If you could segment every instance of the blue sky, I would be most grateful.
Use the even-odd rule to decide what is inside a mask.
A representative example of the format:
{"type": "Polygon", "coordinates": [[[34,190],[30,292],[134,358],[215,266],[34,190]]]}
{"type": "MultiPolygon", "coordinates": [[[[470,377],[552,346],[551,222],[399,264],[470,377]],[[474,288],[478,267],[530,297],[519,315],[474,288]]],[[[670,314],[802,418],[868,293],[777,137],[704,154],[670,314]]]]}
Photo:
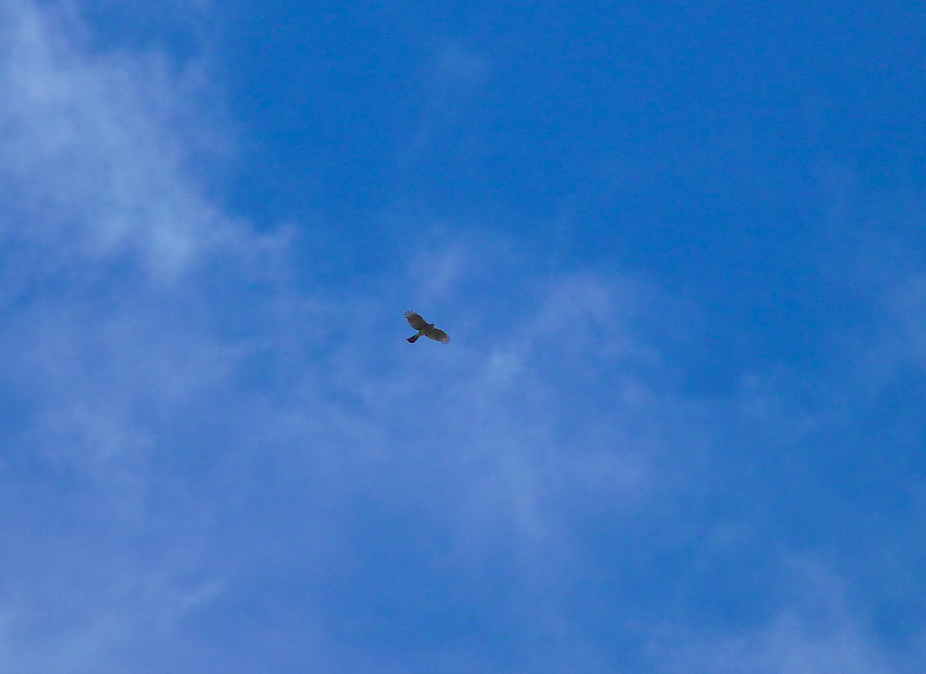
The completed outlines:
{"type": "Polygon", "coordinates": [[[176,3],[1,0],[0,34],[0,672],[322,672],[326,673],[609,672],[632,674],[899,674],[921,672],[926,656],[926,250],[925,14],[911,4],[581,3],[176,3]],[[407,343],[406,309],[416,310],[451,334],[451,344],[407,343]]]}

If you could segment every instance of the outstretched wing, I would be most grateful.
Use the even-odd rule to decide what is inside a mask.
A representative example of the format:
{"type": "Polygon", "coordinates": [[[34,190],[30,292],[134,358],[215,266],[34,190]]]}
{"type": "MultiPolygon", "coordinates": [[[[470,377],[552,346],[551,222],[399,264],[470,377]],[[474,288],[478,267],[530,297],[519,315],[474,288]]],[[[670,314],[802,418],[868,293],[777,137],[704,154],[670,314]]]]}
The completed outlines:
{"type": "Polygon", "coordinates": [[[426,333],[426,336],[431,339],[444,343],[444,344],[449,343],[450,339],[448,335],[444,331],[435,328],[426,333]]]}
{"type": "Polygon", "coordinates": [[[405,316],[412,327],[417,330],[420,330],[428,325],[428,324],[421,316],[414,312],[410,311],[406,311],[405,316]]]}

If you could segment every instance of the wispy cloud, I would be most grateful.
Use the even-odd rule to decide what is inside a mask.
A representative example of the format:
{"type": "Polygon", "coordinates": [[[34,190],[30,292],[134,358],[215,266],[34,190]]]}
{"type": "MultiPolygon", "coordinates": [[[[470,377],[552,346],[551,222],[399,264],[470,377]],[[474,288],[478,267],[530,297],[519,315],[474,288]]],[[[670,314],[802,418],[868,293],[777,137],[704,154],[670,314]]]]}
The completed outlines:
{"type": "Polygon", "coordinates": [[[733,634],[715,635],[705,628],[682,635],[670,631],[654,639],[652,647],[655,659],[668,665],[665,671],[721,674],[730,672],[755,673],[801,674],[839,672],[872,672],[882,674],[911,670],[912,662],[891,658],[885,654],[867,625],[850,606],[843,580],[811,553],[783,558],[779,567],[782,578],[789,588],[782,609],[761,625],[733,630],[733,634]]]}
{"type": "MultiPolygon", "coordinates": [[[[524,548],[562,549],[553,532],[564,533],[554,506],[572,484],[617,496],[634,493],[646,472],[646,449],[627,436],[627,448],[613,453],[603,423],[579,430],[565,428],[566,404],[543,381],[551,367],[539,354],[547,342],[565,346],[572,368],[599,356],[617,364],[631,352],[625,326],[615,324],[616,297],[628,289],[607,289],[593,279],[551,281],[532,290],[531,305],[459,339],[458,351],[406,351],[404,340],[383,349],[388,333],[401,331],[401,309],[381,294],[346,297],[307,294],[287,281],[285,239],[263,238],[220,212],[190,171],[193,124],[175,122],[196,111],[184,102],[196,93],[196,78],[157,54],[97,53],[67,37],[84,29],[71,11],[8,2],[4,13],[2,86],[4,147],[0,160],[4,206],[4,380],[21,420],[8,430],[6,558],[37,560],[5,574],[4,668],[16,671],[28,663],[48,671],[86,671],[109,661],[126,667],[119,654],[166,640],[186,615],[228,594],[235,583],[252,583],[263,553],[231,550],[219,536],[250,502],[259,512],[240,521],[239,541],[274,545],[251,527],[269,514],[264,479],[292,500],[290,479],[310,493],[296,505],[331,550],[353,549],[353,534],[336,530],[354,498],[391,502],[420,515],[438,506],[463,558],[483,558],[498,538],[514,536],[524,548]],[[33,533],[29,522],[63,509],[53,529],[33,533]]],[[[466,246],[448,258],[415,260],[412,267],[437,266],[438,285],[426,284],[433,300],[467,275],[466,246]]],[[[306,542],[281,544],[292,555],[306,542]]]]}
{"type": "Polygon", "coordinates": [[[215,137],[207,128],[188,123],[202,77],[195,63],[184,68],[179,76],[172,74],[167,59],[159,54],[93,53],[68,36],[80,36],[86,31],[70,5],[42,9],[30,3],[9,2],[4,5],[2,38],[3,68],[0,84],[5,102],[0,118],[4,134],[2,161],[6,236],[22,238],[74,255],[111,259],[126,250],[135,251],[150,271],[169,276],[177,273],[209,247],[234,238],[236,229],[202,194],[187,169],[203,136],[215,137]]]}

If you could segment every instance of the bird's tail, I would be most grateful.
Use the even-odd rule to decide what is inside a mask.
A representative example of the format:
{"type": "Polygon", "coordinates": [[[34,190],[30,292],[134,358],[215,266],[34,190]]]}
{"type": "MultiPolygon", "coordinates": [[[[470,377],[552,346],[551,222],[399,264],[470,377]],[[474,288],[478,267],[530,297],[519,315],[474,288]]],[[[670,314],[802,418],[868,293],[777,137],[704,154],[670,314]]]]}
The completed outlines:
{"type": "Polygon", "coordinates": [[[413,343],[417,341],[420,336],[421,335],[415,335],[407,339],[408,343],[413,343]]]}

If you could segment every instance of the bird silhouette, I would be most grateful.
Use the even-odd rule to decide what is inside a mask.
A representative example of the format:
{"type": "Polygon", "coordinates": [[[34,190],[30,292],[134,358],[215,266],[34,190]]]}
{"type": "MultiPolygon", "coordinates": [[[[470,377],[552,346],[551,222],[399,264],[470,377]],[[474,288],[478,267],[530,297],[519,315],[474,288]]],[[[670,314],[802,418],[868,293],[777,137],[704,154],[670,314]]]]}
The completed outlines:
{"type": "Polygon", "coordinates": [[[445,331],[435,328],[435,324],[430,324],[417,313],[410,311],[406,311],[405,316],[410,324],[414,329],[418,330],[418,334],[408,338],[408,342],[413,343],[417,341],[421,336],[425,336],[436,341],[446,344],[451,340],[445,331]]]}

